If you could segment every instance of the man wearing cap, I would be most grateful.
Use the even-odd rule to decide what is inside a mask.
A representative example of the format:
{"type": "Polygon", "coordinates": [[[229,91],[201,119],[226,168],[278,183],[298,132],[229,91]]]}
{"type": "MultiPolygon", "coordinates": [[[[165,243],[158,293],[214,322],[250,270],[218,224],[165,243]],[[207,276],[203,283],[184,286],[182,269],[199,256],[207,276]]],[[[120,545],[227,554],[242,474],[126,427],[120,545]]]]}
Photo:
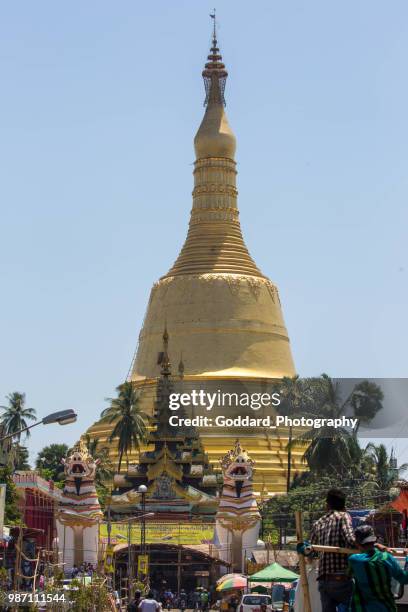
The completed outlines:
{"type": "MultiPolygon", "coordinates": [[[[353,585],[348,570],[347,555],[335,553],[321,553],[319,560],[318,575],[317,579],[321,602],[322,612],[336,612],[342,604],[348,610],[353,590],[353,585]]],[[[326,500],[328,512],[313,525],[311,532],[311,544],[351,548],[355,548],[355,542],[351,518],[345,508],[346,495],[340,490],[332,489],[327,492],[326,500]]]]}
{"type": "Polygon", "coordinates": [[[382,547],[377,549],[376,544],[377,539],[373,529],[370,525],[363,525],[356,528],[354,532],[357,545],[362,552],[358,554],[351,555],[348,560],[351,574],[355,580],[353,595],[350,610],[357,612],[396,612],[397,608],[391,588],[391,579],[393,578],[402,584],[408,584],[408,572],[403,570],[396,559],[382,547]]]}

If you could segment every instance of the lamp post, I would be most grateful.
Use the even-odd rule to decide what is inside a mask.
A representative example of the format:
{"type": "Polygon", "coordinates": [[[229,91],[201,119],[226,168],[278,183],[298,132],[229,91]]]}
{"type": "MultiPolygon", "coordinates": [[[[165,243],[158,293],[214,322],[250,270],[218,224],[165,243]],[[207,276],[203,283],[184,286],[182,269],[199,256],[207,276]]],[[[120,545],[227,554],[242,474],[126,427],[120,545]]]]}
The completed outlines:
{"type": "Polygon", "coordinates": [[[132,559],[131,536],[131,521],[129,519],[127,529],[128,551],[128,603],[130,603],[132,595],[132,590],[133,568],[132,559]]]}
{"type": "Polygon", "coordinates": [[[77,420],[77,415],[73,409],[68,409],[52,413],[41,420],[31,425],[9,434],[0,438],[0,443],[6,440],[17,436],[41,424],[45,425],[57,423],[61,425],[67,425],[72,423],[77,420]]]}
{"type": "Polygon", "coordinates": [[[139,485],[138,490],[141,496],[141,510],[142,514],[140,518],[141,518],[141,543],[140,550],[142,555],[145,555],[146,551],[146,526],[145,522],[146,512],[145,514],[146,506],[146,498],[147,488],[145,485],[139,485]]]}

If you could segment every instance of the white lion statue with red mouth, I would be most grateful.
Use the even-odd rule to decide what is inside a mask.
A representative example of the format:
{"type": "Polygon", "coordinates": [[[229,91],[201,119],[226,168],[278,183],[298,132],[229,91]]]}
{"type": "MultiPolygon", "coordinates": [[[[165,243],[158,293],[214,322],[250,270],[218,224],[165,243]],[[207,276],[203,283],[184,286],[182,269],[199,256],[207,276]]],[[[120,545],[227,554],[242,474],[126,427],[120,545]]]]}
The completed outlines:
{"type": "Polygon", "coordinates": [[[223,487],[216,516],[216,521],[214,541],[218,550],[220,558],[232,564],[234,571],[240,572],[244,571],[244,559],[251,556],[251,551],[257,547],[261,518],[252,486],[252,482],[254,461],[250,458],[237,439],[234,449],[228,452],[220,461],[223,472],[223,487]]]}
{"type": "Polygon", "coordinates": [[[98,524],[102,519],[102,513],[95,487],[95,475],[99,460],[94,460],[89,453],[85,443],[81,440],[73,449],[67,458],[62,460],[66,479],[62,497],[57,513],[58,544],[62,552],[65,565],[65,569],[70,569],[74,564],[79,565],[84,562],[96,564],[98,556],[98,524]]]}

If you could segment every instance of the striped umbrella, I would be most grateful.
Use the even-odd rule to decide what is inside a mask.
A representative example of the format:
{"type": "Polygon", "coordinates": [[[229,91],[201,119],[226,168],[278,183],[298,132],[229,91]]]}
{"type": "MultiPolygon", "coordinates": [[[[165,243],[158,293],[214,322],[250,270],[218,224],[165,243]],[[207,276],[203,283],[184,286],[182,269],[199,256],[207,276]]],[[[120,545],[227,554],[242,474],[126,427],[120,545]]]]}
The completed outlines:
{"type": "Polygon", "coordinates": [[[237,574],[231,576],[220,582],[216,588],[217,591],[225,591],[231,589],[237,589],[246,588],[247,584],[247,577],[237,574]]]}
{"type": "Polygon", "coordinates": [[[237,573],[229,573],[223,575],[217,580],[216,584],[218,585],[225,581],[225,580],[236,577],[236,576],[245,577],[247,576],[245,574],[237,573]]]}

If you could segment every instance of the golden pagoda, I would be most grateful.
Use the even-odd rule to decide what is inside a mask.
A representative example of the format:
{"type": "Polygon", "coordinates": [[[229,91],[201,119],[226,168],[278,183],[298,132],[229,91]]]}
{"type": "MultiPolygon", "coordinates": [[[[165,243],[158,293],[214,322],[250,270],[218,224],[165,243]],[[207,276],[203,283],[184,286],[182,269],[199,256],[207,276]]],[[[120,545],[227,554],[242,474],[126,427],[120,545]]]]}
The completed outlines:
{"type": "MultiPolygon", "coordinates": [[[[288,335],[284,322],[278,290],[275,284],[261,272],[249,254],[242,235],[237,201],[235,149],[236,141],[225,112],[224,90],[228,74],[218,47],[214,20],[214,28],[210,53],[202,73],[206,92],[204,117],[194,139],[195,152],[193,201],[187,237],[178,257],[168,272],[155,283],[152,289],[129,377],[134,384],[143,388],[143,409],[152,414],[157,383],[160,373],[160,360],[163,329],[166,327],[171,337],[172,361],[183,355],[183,375],[179,380],[183,393],[193,389],[218,390],[234,393],[239,389],[251,393],[268,391],[277,379],[295,374],[288,335]]],[[[227,429],[219,427],[200,427],[198,431],[211,464],[216,465],[238,436],[256,462],[255,491],[272,494],[285,491],[287,454],[285,449],[287,441],[272,430],[260,427],[227,429]]],[[[87,432],[103,441],[110,435],[105,423],[97,423],[87,432]]],[[[243,408],[215,406],[211,416],[227,413],[232,416],[244,413],[243,408]]],[[[292,450],[293,463],[292,473],[303,470],[301,462],[302,449],[292,450]]],[[[262,417],[268,412],[262,409],[250,416],[262,417]]],[[[116,449],[110,445],[114,461],[116,449]]]]}

